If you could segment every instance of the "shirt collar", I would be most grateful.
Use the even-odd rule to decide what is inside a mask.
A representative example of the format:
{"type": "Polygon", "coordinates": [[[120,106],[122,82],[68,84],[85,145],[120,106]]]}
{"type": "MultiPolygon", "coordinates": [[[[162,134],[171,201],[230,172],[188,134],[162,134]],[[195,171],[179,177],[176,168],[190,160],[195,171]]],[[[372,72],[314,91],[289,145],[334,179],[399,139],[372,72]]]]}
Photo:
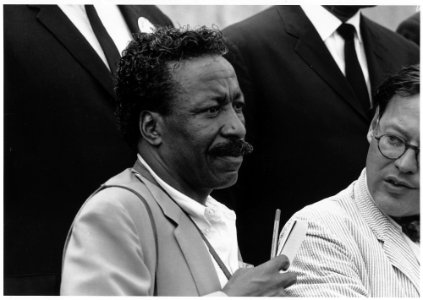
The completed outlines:
{"type": "MultiPolygon", "coordinates": [[[[206,206],[201,204],[195,200],[187,196],[181,192],[171,186],[161,179],[152,169],[145,161],[139,153],[138,155],[138,159],[141,163],[149,172],[156,181],[171,197],[182,209],[192,217],[198,219],[202,220],[207,223],[209,223],[205,216],[205,212],[206,206]]],[[[209,195],[206,200],[206,204],[213,198],[209,195]]]]}
{"type": "MultiPolygon", "coordinates": [[[[300,5],[306,15],[317,31],[322,40],[325,41],[332,35],[336,32],[337,29],[343,22],[323,7],[315,5],[300,5]]],[[[356,14],[345,22],[354,26],[356,30],[358,39],[361,44],[362,40],[360,29],[361,15],[359,10],[356,14]]]]}

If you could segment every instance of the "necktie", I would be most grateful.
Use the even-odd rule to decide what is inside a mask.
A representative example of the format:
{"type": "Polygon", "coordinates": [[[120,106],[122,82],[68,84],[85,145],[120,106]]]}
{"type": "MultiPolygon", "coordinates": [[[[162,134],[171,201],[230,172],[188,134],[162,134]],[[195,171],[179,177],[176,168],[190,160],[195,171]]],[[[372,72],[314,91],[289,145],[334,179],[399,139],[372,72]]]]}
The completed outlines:
{"type": "Polygon", "coordinates": [[[111,37],[107,32],[98,15],[93,5],[85,5],[86,12],[94,33],[98,40],[102,48],[107,60],[108,64],[113,75],[115,75],[120,56],[119,52],[111,37]]]}
{"type": "Polygon", "coordinates": [[[367,113],[369,112],[370,106],[370,102],[366,84],[362,70],[358,60],[355,48],[354,41],[355,28],[352,24],[343,23],[337,30],[337,31],[345,41],[344,53],[345,55],[345,69],[346,77],[354,91],[360,103],[367,113]]]}
{"type": "Polygon", "coordinates": [[[420,240],[420,215],[413,215],[415,216],[397,217],[390,217],[393,219],[401,226],[403,232],[414,242],[419,242],[420,240]]]}

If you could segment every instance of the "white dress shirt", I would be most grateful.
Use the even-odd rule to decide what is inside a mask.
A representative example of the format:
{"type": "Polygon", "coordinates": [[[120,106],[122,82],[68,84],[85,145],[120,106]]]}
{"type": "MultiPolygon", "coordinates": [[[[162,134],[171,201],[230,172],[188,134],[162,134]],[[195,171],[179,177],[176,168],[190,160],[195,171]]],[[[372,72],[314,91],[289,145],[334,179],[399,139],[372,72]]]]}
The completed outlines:
{"type": "MultiPolygon", "coordinates": [[[[120,54],[125,49],[132,38],[130,31],[119,9],[116,5],[106,4],[94,5],[95,8],[106,30],[114,42],[120,54]]],[[[65,14],[85,38],[103,61],[109,70],[110,70],[106,57],[93,31],[85,10],[84,5],[58,5],[59,7],[65,14]]]]}
{"type": "MultiPolygon", "coordinates": [[[[300,5],[304,12],[315,28],[331,54],[341,71],[345,76],[345,61],[344,48],[345,42],[341,35],[337,32],[337,28],[343,23],[337,17],[321,6],[313,5],[300,5]]],[[[357,55],[366,83],[366,84],[371,102],[371,88],[367,61],[360,29],[361,14],[358,12],[352,17],[345,22],[352,25],[355,27],[356,31],[354,42],[357,55]]]]}
{"type": "MultiPolygon", "coordinates": [[[[192,219],[196,224],[213,247],[225,265],[232,274],[239,268],[238,251],[237,234],[235,222],[236,216],[234,212],[214,199],[210,196],[208,196],[204,205],[185,195],[162,180],[138,154],[138,159],[146,168],[157,182],[172,198],[192,219]]],[[[214,259],[210,254],[222,287],[226,284],[228,280],[214,259]]]]}

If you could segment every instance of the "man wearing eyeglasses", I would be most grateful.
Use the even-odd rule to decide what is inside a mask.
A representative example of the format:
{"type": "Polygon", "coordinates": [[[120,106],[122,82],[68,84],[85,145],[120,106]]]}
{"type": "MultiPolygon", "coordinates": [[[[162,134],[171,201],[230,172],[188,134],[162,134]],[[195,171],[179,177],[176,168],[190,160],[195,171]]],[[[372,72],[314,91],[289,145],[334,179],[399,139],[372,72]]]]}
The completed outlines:
{"type": "Polygon", "coordinates": [[[420,242],[419,151],[420,137],[419,117],[420,101],[419,66],[415,65],[403,69],[397,74],[390,77],[380,86],[375,97],[378,109],[371,123],[367,137],[370,144],[365,167],[358,179],[338,194],[306,207],[295,214],[285,226],[281,233],[282,239],[288,235],[294,220],[305,220],[308,224],[307,234],[289,270],[298,273],[297,282],[285,291],[291,296],[323,297],[338,296],[351,297],[356,296],[379,297],[419,297],[420,242]]]}

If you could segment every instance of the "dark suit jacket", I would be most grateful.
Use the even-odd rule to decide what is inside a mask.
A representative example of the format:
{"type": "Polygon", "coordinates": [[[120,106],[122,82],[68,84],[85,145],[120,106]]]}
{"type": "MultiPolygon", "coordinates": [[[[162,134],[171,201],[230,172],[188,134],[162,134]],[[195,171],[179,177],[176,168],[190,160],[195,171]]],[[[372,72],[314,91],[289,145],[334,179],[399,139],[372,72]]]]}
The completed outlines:
{"type": "Polygon", "coordinates": [[[411,16],[403,21],[404,22],[401,22],[396,31],[398,33],[408,39],[412,41],[418,45],[420,44],[420,12],[417,12],[411,16]]]}
{"type": "MultiPolygon", "coordinates": [[[[236,200],[239,242],[245,261],[256,264],[269,258],[275,208],[282,208],[281,223],[284,224],[293,213],[308,204],[331,195],[343,189],[359,175],[364,166],[368,147],[366,136],[371,118],[370,113],[363,110],[356,99],[351,88],[315,29],[299,6],[275,6],[239,23],[230,26],[223,31],[231,44],[228,58],[234,65],[240,84],[245,96],[247,136],[255,147],[254,153],[245,159],[238,182],[231,190],[236,200]]],[[[419,50],[415,45],[363,16],[361,26],[373,92],[386,76],[404,66],[419,61],[419,50]]],[[[224,201],[225,194],[215,194],[216,198],[224,201]]]]}
{"type": "MultiPolygon", "coordinates": [[[[86,197],[104,180],[126,167],[134,160],[135,155],[120,135],[114,117],[114,91],[110,72],[89,44],[59,8],[53,5],[4,5],[4,76],[5,168],[4,221],[5,237],[4,242],[5,294],[30,294],[35,295],[57,293],[61,263],[61,255],[67,231],[76,213],[86,197]]],[[[155,25],[172,25],[171,21],[155,6],[120,6],[122,13],[131,31],[138,31],[137,19],[142,16],[148,19],[155,25]]]]}

